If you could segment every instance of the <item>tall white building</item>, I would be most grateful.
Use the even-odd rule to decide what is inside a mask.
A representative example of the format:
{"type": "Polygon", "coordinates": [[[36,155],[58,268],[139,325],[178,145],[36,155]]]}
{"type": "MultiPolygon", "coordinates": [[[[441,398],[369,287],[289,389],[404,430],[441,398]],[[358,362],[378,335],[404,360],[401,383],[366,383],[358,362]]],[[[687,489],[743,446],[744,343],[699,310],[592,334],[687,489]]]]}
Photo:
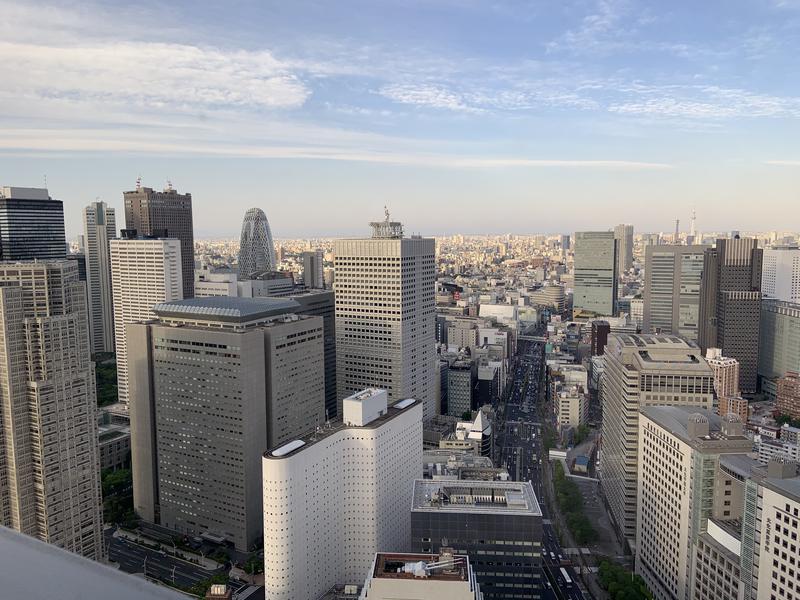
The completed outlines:
{"type": "Polygon", "coordinates": [[[343,401],[344,419],[266,453],[263,458],[264,549],[266,595],[272,600],[315,600],[337,583],[363,580],[377,552],[386,548],[407,551],[410,545],[410,508],[412,504],[414,481],[418,476],[422,457],[422,403],[409,398],[388,407],[386,390],[367,389],[343,401]]]}
{"type": "MultiPolygon", "coordinates": [[[[752,443],[744,434],[744,428],[737,416],[722,418],[706,410],[684,406],[648,406],[642,408],[639,421],[640,454],[639,458],[636,549],[636,572],[642,576],[656,600],[687,600],[692,562],[692,546],[713,515],[715,490],[715,476],[721,454],[742,454],[752,450],[752,443]]],[[[732,502],[732,496],[722,496],[722,502],[732,502]]]]}
{"type": "Polygon", "coordinates": [[[0,262],[0,434],[0,524],[95,560],[103,560],[102,513],[94,364],[91,360],[85,290],[74,261],[0,262]]]}
{"type": "Polygon", "coordinates": [[[601,482],[610,511],[617,528],[632,547],[636,544],[637,474],[639,454],[639,409],[649,405],[667,405],[690,406],[712,409],[714,396],[713,374],[696,344],[675,336],[610,334],[604,355],[605,369],[600,394],[603,411],[603,421],[601,459],[601,482]]]}
{"type": "Polygon", "coordinates": [[[423,402],[425,421],[434,416],[436,403],[434,397],[435,333],[435,240],[431,238],[403,237],[402,224],[389,221],[388,212],[386,221],[372,223],[373,238],[336,240],[334,247],[335,261],[336,341],[338,399],[368,387],[378,387],[388,391],[390,401],[413,397],[423,402]]]}
{"type": "Polygon", "coordinates": [[[160,303],[183,299],[183,290],[180,241],[176,239],[135,239],[123,238],[111,240],[110,244],[114,324],[119,401],[127,405],[129,400],[126,331],[126,324],[152,319],[156,317],[152,307],[160,303]]]}
{"type": "Polygon", "coordinates": [[[86,264],[86,282],[87,286],[91,348],[93,353],[114,351],[114,327],[112,301],[110,252],[109,242],[116,237],[115,210],[107,206],[105,202],[94,202],[83,208],[84,248],[86,264]]]}
{"type": "Polygon", "coordinates": [[[736,359],[723,356],[722,351],[718,348],[708,348],[706,352],[706,359],[714,374],[714,387],[719,399],[739,396],[739,363],[736,359]]]}
{"type": "Polygon", "coordinates": [[[775,299],[795,303],[800,303],[800,249],[796,246],[777,246],[763,250],[762,280],[762,294],[764,298],[775,299]]]}

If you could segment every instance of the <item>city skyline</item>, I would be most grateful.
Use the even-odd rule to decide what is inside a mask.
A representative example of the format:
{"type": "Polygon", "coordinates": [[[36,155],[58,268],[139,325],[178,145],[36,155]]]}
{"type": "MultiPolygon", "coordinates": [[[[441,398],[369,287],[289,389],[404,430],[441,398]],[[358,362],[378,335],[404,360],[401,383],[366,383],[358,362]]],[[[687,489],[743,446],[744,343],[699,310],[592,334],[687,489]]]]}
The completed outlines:
{"type": "Polygon", "coordinates": [[[0,69],[4,82],[0,179],[42,188],[45,176],[54,198],[64,199],[70,238],[81,229],[75,210],[98,197],[121,211],[121,195],[141,174],[145,185],[161,190],[169,179],[195,197],[197,237],[233,234],[248,206],[264,208],[278,236],[358,235],[353,215],[376,215],[384,204],[419,233],[595,230],[598,213],[608,214],[608,224],[631,221],[637,230],[670,231],[675,217],[686,223],[696,208],[699,229],[773,229],[777,212],[784,227],[800,229],[800,217],[793,207],[800,162],[796,149],[800,95],[790,73],[800,25],[800,11],[794,1],[707,3],[700,12],[694,6],[608,0],[570,2],[551,7],[529,3],[386,1],[379,5],[351,2],[330,16],[307,2],[285,4],[242,2],[231,12],[211,5],[150,2],[132,9],[113,2],[62,4],[0,2],[5,19],[0,69]],[[554,201],[570,206],[573,217],[547,209],[554,201]],[[416,228],[410,215],[425,213],[416,228]]]}

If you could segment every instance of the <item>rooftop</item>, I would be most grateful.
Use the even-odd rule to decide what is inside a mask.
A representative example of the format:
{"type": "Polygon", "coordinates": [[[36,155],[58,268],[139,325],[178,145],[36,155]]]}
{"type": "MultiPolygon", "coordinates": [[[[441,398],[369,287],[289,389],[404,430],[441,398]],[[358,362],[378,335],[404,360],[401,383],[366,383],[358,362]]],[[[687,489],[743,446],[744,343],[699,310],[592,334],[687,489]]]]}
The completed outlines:
{"type": "Polygon", "coordinates": [[[130,575],[5,528],[0,527],[0,554],[4,558],[0,563],[0,578],[3,598],[27,598],[41,600],[76,598],[83,600],[106,600],[112,597],[116,600],[179,600],[187,598],[182,594],[151,583],[141,578],[130,575]]]}
{"type": "Polygon", "coordinates": [[[704,447],[721,442],[740,442],[743,453],[752,448],[752,443],[744,434],[742,423],[734,423],[734,430],[740,430],[741,434],[727,434],[723,432],[724,419],[711,411],[699,407],[669,406],[660,406],[656,405],[641,407],[640,413],[687,444],[704,447]],[[708,422],[708,435],[697,436],[690,433],[690,422],[708,422]]]}
{"type": "Polygon", "coordinates": [[[295,311],[300,308],[300,304],[292,299],[271,297],[247,298],[221,296],[217,297],[195,298],[157,304],[152,308],[159,317],[195,318],[238,323],[279,315],[295,311]]]}
{"type": "Polygon", "coordinates": [[[494,514],[525,514],[531,516],[542,516],[541,510],[530,482],[488,481],[465,481],[429,480],[415,480],[412,511],[460,512],[494,514]]]}
{"type": "Polygon", "coordinates": [[[279,460],[293,456],[298,450],[307,448],[341,431],[349,429],[375,429],[396,417],[410,408],[422,403],[416,399],[409,403],[405,399],[388,407],[386,414],[378,417],[363,426],[349,426],[339,419],[332,421],[303,437],[264,452],[264,458],[271,460],[279,460]]]}
{"type": "Polygon", "coordinates": [[[400,579],[416,580],[421,579],[443,581],[469,581],[469,558],[465,555],[456,555],[451,553],[431,554],[402,553],[377,553],[372,574],[373,578],[400,579]]]}

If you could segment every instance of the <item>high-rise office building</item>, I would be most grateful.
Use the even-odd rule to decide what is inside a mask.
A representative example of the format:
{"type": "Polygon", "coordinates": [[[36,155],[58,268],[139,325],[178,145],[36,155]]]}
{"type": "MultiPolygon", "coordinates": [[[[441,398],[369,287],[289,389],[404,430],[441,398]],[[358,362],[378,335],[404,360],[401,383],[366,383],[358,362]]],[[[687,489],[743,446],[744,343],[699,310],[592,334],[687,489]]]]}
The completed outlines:
{"type": "Polygon", "coordinates": [[[800,303],[800,249],[796,246],[777,246],[763,250],[763,263],[761,283],[761,289],[764,299],[774,299],[794,303],[800,303]]]}
{"type": "Polygon", "coordinates": [[[787,415],[793,419],[800,419],[800,375],[796,372],[788,372],[777,380],[776,409],[781,415],[787,415]]]}
{"type": "Polygon", "coordinates": [[[0,261],[24,261],[28,260],[63,259],[66,254],[63,202],[50,197],[47,188],[0,187],[0,261]]]}
{"type": "Polygon", "coordinates": [[[325,288],[324,275],[324,255],[321,249],[310,251],[306,251],[302,253],[304,272],[303,276],[305,287],[314,289],[325,288]]]}
{"type": "Polygon", "coordinates": [[[114,352],[114,329],[111,280],[110,240],[116,238],[115,211],[103,202],[94,202],[84,208],[83,214],[84,236],[84,250],[86,258],[86,277],[89,308],[89,321],[92,352],[114,352]]]}
{"type": "Polygon", "coordinates": [[[435,405],[434,394],[435,337],[434,316],[435,294],[435,242],[434,238],[404,237],[401,223],[389,221],[388,213],[385,221],[372,223],[373,233],[371,239],[337,239],[334,246],[335,264],[336,337],[338,398],[343,398],[364,388],[375,387],[388,390],[390,401],[414,397],[423,403],[425,421],[433,417],[435,405]]]}
{"type": "Polygon", "coordinates": [[[239,278],[243,280],[252,278],[263,272],[276,270],[279,262],[276,258],[275,249],[270,226],[265,213],[260,208],[251,208],[246,211],[243,221],[240,242],[240,246],[238,258],[238,270],[239,278]]]}
{"type": "Polygon", "coordinates": [[[618,255],[618,275],[620,276],[633,267],[633,234],[634,232],[633,225],[625,224],[620,224],[615,227],[614,232],[614,236],[617,241],[618,255]]]}
{"type": "Polygon", "coordinates": [[[194,238],[191,193],[179,194],[169,183],[162,193],[146,187],[141,187],[137,184],[135,191],[123,192],[125,212],[126,228],[136,230],[142,237],[155,237],[174,238],[180,240],[182,282],[182,298],[193,298],[194,280],[194,238]]]}
{"type": "Polygon", "coordinates": [[[79,281],[76,264],[70,260],[0,263],[0,450],[0,524],[93,559],[102,560],[104,556],[102,533],[102,500],[100,491],[95,376],[90,349],[85,284],[79,281]]]}
{"type": "Polygon", "coordinates": [[[380,548],[391,548],[401,552],[409,550],[410,514],[414,481],[419,475],[422,458],[422,404],[410,398],[388,406],[386,390],[368,389],[343,400],[343,418],[266,453],[263,457],[263,487],[265,584],[267,597],[273,600],[316,600],[336,583],[362,581],[380,548]]]}
{"type": "MultiPolygon", "coordinates": [[[[112,297],[119,401],[128,405],[128,372],[126,330],[127,324],[154,318],[153,306],[159,303],[182,299],[184,290],[181,271],[181,242],[176,239],[139,239],[134,236],[111,240],[110,247],[112,278],[112,297]]],[[[133,232],[125,231],[125,236],[132,236],[133,232]]]]}
{"type": "Polygon", "coordinates": [[[698,341],[698,328],[700,321],[700,299],[703,270],[705,246],[661,245],[645,247],[645,266],[643,332],[679,335],[691,341],[698,341]]]}
{"type": "Polygon", "coordinates": [[[135,509],[142,518],[183,534],[198,535],[206,531],[229,541],[244,552],[262,536],[261,453],[266,449],[287,442],[325,425],[323,329],[322,317],[300,317],[287,313],[296,303],[276,298],[251,299],[227,298],[200,298],[157,304],[153,309],[157,322],[127,324],[132,452],[135,509]]]}
{"type": "Polygon", "coordinates": [[[573,314],[574,318],[600,316],[612,316],[616,313],[618,288],[618,253],[617,242],[613,232],[576,232],[574,246],[574,275],[573,314]]]}
{"type": "Polygon", "coordinates": [[[713,373],[695,344],[674,336],[611,334],[604,354],[605,366],[600,394],[603,411],[603,443],[601,451],[601,481],[610,512],[617,528],[631,546],[636,544],[637,474],[639,451],[638,425],[640,408],[650,405],[667,405],[690,406],[712,409],[714,400],[713,373]]]}
{"type": "Polygon", "coordinates": [[[718,398],[735,397],[739,396],[739,364],[737,360],[732,358],[723,356],[721,350],[717,348],[709,348],[706,353],[706,360],[714,374],[714,387],[718,398]]]}
{"type": "Polygon", "coordinates": [[[475,407],[474,403],[477,380],[477,370],[475,362],[469,358],[464,358],[455,361],[449,365],[447,382],[448,398],[448,414],[460,418],[466,413],[470,413],[475,407]]]}
{"type": "Polygon", "coordinates": [[[790,371],[800,371],[800,304],[795,304],[774,300],[764,300],[762,304],[761,315],[759,349],[759,366],[758,371],[761,390],[768,397],[774,399],[776,394],[775,383],[777,378],[790,371]]]}
{"type": "Polygon", "coordinates": [[[437,553],[451,544],[459,552],[475,558],[473,568],[486,600],[499,600],[511,597],[536,599],[541,596],[541,559],[542,513],[530,482],[449,480],[428,480],[418,479],[413,486],[414,493],[411,508],[411,535],[413,552],[437,553]]]}
{"type": "Polygon", "coordinates": [[[561,235],[560,236],[560,243],[562,251],[567,252],[570,248],[570,240],[571,236],[568,234],[563,234],[561,235]]]}
{"type": "MultiPolygon", "coordinates": [[[[640,452],[638,471],[637,508],[636,571],[644,580],[655,598],[670,600],[687,600],[690,574],[693,565],[691,548],[713,514],[716,485],[714,475],[717,470],[720,455],[745,453],[752,450],[752,443],[744,434],[743,423],[735,416],[723,418],[709,411],[688,406],[646,406],[641,409],[638,430],[640,452]]],[[[721,501],[731,503],[730,496],[721,501]]]]}
{"type": "Polygon", "coordinates": [[[598,356],[603,355],[608,340],[608,336],[611,330],[609,322],[604,320],[593,320],[591,323],[591,356],[598,356]]]}
{"type": "Polygon", "coordinates": [[[725,356],[734,358],[740,362],[740,388],[743,394],[755,393],[757,384],[759,331],[760,327],[762,251],[755,238],[736,238],[730,239],[718,239],[716,247],[705,251],[700,306],[700,326],[698,340],[704,350],[711,347],[720,348],[725,356]]]}

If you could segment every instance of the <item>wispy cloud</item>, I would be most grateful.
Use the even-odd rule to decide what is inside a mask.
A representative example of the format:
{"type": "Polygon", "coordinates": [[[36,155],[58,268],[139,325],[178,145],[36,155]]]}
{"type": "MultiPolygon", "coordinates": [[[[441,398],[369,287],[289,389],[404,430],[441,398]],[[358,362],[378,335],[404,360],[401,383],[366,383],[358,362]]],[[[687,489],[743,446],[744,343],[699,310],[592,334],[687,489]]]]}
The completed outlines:
{"type": "Polygon", "coordinates": [[[762,162],[768,165],[777,166],[800,167],[800,158],[795,160],[767,160],[762,162]]]}
{"type": "Polygon", "coordinates": [[[463,97],[453,91],[441,86],[426,84],[390,84],[382,87],[378,92],[383,96],[391,100],[404,104],[440,109],[469,112],[481,112],[479,108],[467,105],[463,97]]]}

